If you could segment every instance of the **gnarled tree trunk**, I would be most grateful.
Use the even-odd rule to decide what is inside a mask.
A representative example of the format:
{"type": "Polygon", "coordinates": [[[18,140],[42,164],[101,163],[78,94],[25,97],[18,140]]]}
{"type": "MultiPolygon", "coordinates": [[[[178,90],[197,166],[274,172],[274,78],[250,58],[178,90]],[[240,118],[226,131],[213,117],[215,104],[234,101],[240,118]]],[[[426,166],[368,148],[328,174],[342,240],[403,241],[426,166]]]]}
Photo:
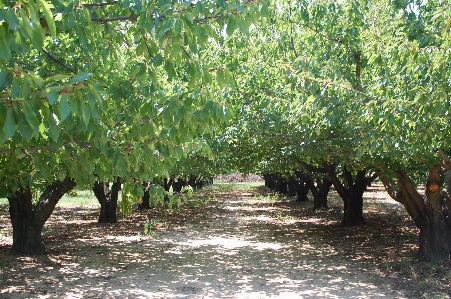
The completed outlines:
{"type": "Polygon", "coordinates": [[[405,170],[400,170],[396,171],[397,179],[397,183],[390,179],[385,175],[381,175],[381,179],[391,197],[402,204],[406,209],[420,231],[419,242],[419,259],[423,260],[427,260],[434,257],[441,259],[448,260],[451,258],[451,204],[450,200],[451,192],[451,172],[448,170],[443,183],[441,176],[442,168],[439,164],[430,168],[427,182],[425,195],[423,196],[418,192],[405,170]],[[441,189],[445,187],[446,192],[441,189]]]}
{"type": "Polygon", "coordinates": [[[94,184],[93,191],[101,206],[100,214],[98,219],[98,223],[117,223],[117,217],[116,213],[118,201],[118,195],[121,188],[121,181],[120,177],[117,177],[115,183],[114,181],[110,191],[108,182],[95,182],[94,184]]]}
{"type": "Polygon", "coordinates": [[[316,187],[312,180],[308,183],[314,199],[314,205],[313,209],[315,210],[322,209],[328,209],[328,205],[327,198],[329,192],[332,185],[332,182],[326,177],[322,178],[324,179],[319,179],[319,177],[316,181],[316,187]]]}
{"type": "Polygon", "coordinates": [[[62,181],[57,181],[46,187],[44,191],[41,195],[36,205],[33,205],[31,188],[29,186],[21,188],[8,198],[10,209],[10,214],[13,230],[13,241],[12,252],[22,254],[40,254],[45,251],[45,247],[41,239],[41,235],[44,224],[50,216],[61,197],[66,193],[75,187],[75,182],[69,177],[62,181]]]}
{"type": "Polygon", "coordinates": [[[337,192],[344,202],[344,213],[343,220],[341,225],[347,227],[360,225],[365,223],[363,215],[363,195],[368,185],[377,178],[377,173],[370,176],[366,176],[367,170],[358,170],[354,179],[352,173],[345,169],[342,174],[344,178],[344,182],[342,183],[332,167],[326,164],[325,167],[328,175],[337,192]]]}

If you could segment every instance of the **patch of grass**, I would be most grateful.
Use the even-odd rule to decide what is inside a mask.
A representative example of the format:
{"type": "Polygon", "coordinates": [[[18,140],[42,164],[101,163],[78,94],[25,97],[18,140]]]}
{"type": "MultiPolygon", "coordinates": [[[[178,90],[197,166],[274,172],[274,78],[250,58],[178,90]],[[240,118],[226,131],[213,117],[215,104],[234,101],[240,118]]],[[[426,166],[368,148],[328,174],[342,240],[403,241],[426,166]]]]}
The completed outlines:
{"type": "Polygon", "coordinates": [[[269,202],[274,202],[280,199],[279,195],[276,193],[269,193],[265,195],[260,195],[256,196],[256,199],[259,200],[269,202]]]}
{"type": "MultiPolygon", "coordinates": [[[[60,200],[57,205],[57,207],[100,207],[100,204],[91,190],[74,190],[64,195],[60,200]]],[[[0,207],[9,205],[7,198],[0,198],[0,207]]]]}
{"type": "Polygon", "coordinates": [[[5,206],[9,205],[7,198],[0,198],[0,207],[3,206],[5,206]]]}
{"type": "Polygon", "coordinates": [[[209,201],[213,201],[218,199],[216,197],[213,193],[213,195],[203,196],[196,196],[196,195],[191,198],[187,200],[187,204],[192,207],[201,206],[207,206],[209,201]]]}
{"type": "Polygon", "coordinates": [[[100,207],[100,204],[91,190],[75,190],[70,193],[63,196],[60,200],[57,205],[59,207],[100,207]]]}
{"type": "Polygon", "coordinates": [[[216,183],[210,186],[217,190],[215,191],[224,192],[230,192],[234,191],[238,189],[240,190],[247,191],[259,186],[260,186],[264,185],[260,182],[241,182],[237,183],[216,183]]]}
{"type": "Polygon", "coordinates": [[[155,229],[159,227],[166,227],[167,225],[167,223],[159,218],[155,218],[151,219],[148,219],[144,224],[144,235],[146,235],[148,237],[155,237],[156,235],[155,229]]]}
{"type": "Polygon", "coordinates": [[[276,218],[280,221],[286,221],[291,219],[291,216],[287,214],[285,214],[281,211],[278,211],[276,214],[276,218]]]}

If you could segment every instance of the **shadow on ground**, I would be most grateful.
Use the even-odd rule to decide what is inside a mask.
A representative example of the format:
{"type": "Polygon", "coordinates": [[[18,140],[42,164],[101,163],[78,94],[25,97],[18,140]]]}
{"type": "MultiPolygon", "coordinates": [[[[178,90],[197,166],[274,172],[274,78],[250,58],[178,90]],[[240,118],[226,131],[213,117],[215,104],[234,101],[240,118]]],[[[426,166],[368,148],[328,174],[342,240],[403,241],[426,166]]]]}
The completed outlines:
{"type": "MultiPolygon", "coordinates": [[[[3,245],[0,249],[0,298],[223,298],[407,298],[406,291],[399,282],[388,275],[391,259],[414,258],[416,233],[405,215],[378,214],[375,207],[368,207],[375,210],[366,216],[367,225],[355,228],[340,228],[341,210],[339,201],[329,210],[315,212],[311,210],[311,201],[298,206],[290,201],[265,197],[268,191],[258,187],[247,190],[231,190],[220,193],[216,189],[216,198],[203,207],[189,207],[182,211],[163,212],[159,211],[140,212],[116,225],[101,225],[96,223],[97,210],[77,208],[59,208],[52,217],[44,233],[47,252],[44,256],[22,257],[9,254],[10,238],[2,236],[3,245]],[[143,236],[143,224],[147,218],[155,219],[155,238],[143,236]]],[[[1,227],[6,230],[7,220],[2,209],[1,227]]]]}

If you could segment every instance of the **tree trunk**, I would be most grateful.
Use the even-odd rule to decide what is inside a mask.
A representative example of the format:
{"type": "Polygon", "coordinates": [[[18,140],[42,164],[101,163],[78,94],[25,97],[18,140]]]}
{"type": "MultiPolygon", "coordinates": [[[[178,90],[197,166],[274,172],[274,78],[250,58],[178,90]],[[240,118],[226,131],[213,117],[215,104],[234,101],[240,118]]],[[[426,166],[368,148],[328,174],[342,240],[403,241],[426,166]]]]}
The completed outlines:
{"type": "Polygon", "coordinates": [[[363,215],[363,194],[358,194],[357,192],[353,192],[353,195],[343,198],[344,206],[344,212],[343,219],[341,225],[345,227],[357,226],[365,223],[363,215]]]}
{"type": "Polygon", "coordinates": [[[396,171],[397,177],[397,183],[385,176],[380,177],[391,197],[402,203],[420,231],[419,242],[419,251],[418,255],[420,260],[427,260],[434,257],[443,260],[449,260],[451,257],[451,206],[450,198],[451,192],[451,172],[446,173],[444,185],[442,182],[441,175],[442,167],[438,165],[430,168],[427,182],[425,196],[421,196],[407,174],[404,170],[400,170],[396,171]],[[444,186],[446,191],[442,191],[442,186],[444,186]]]}
{"type": "Polygon", "coordinates": [[[309,188],[311,191],[313,195],[314,201],[314,205],[313,209],[315,210],[324,209],[328,209],[328,204],[327,200],[328,194],[332,185],[332,182],[326,177],[325,177],[321,180],[322,179],[317,179],[316,186],[315,185],[311,179],[311,184],[309,188]]]}
{"type": "Polygon", "coordinates": [[[118,200],[118,195],[121,188],[121,180],[118,176],[116,180],[112,185],[111,190],[109,188],[109,183],[105,182],[95,182],[94,184],[93,191],[101,206],[100,214],[98,219],[98,223],[117,223],[117,217],[116,213],[118,200]]]}
{"type": "Polygon", "coordinates": [[[332,182],[325,176],[322,178],[316,178],[316,185],[311,175],[309,175],[300,171],[296,171],[296,175],[305,182],[307,188],[311,191],[314,201],[314,205],[313,210],[322,209],[328,209],[327,201],[327,197],[331,186],[332,186],[332,182]]]}
{"type": "Polygon", "coordinates": [[[185,184],[183,183],[186,183],[182,180],[183,179],[179,177],[173,184],[173,192],[176,193],[180,193],[185,184]]]}
{"type": "Polygon", "coordinates": [[[143,182],[143,192],[144,192],[141,203],[138,204],[138,207],[141,211],[141,209],[149,209],[151,208],[150,203],[150,195],[149,190],[151,185],[149,182],[145,182],[144,184],[143,182]]]}
{"type": "Polygon", "coordinates": [[[59,200],[63,195],[75,187],[75,182],[67,177],[64,181],[57,181],[46,187],[44,191],[41,195],[37,203],[33,207],[31,188],[28,186],[20,189],[8,198],[10,209],[10,216],[13,229],[13,241],[12,252],[22,254],[40,254],[45,251],[45,247],[42,241],[41,236],[42,230],[45,223],[50,216],[59,200]]]}
{"type": "Polygon", "coordinates": [[[297,181],[296,188],[297,197],[296,202],[300,203],[301,202],[307,202],[308,200],[308,192],[309,190],[307,185],[306,182],[302,181],[298,182],[297,181]]]}
{"type": "Polygon", "coordinates": [[[278,182],[278,186],[277,191],[281,194],[288,194],[288,185],[286,181],[286,180],[281,177],[279,177],[278,182]]]}
{"type": "Polygon", "coordinates": [[[328,175],[337,192],[344,202],[344,213],[343,220],[341,225],[347,227],[360,225],[365,223],[363,215],[363,195],[369,183],[378,177],[376,174],[366,177],[366,170],[361,170],[356,173],[355,178],[353,178],[352,173],[346,169],[343,171],[344,183],[341,182],[334,170],[330,165],[324,164],[328,175]]]}
{"type": "Polygon", "coordinates": [[[291,176],[288,181],[288,196],[293,197],[297,195],[297,186],[298,182],[297,182],[295,177],[293,176],[291,176]]]}

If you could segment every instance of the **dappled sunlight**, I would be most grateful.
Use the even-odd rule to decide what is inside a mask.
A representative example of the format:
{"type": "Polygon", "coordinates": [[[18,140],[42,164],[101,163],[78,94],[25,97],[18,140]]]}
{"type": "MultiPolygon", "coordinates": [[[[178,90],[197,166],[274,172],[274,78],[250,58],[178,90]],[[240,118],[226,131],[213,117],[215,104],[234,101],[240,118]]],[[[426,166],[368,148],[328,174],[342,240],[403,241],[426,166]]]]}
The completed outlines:
{"type": "MultiPolygon", "coordinates": [[[[89,296],[99,297],[164,298],[406,298],[392,286],[388,280],[382,285],[372,278],[383,275],[376,270],[379,259],[367,251],[372,248],[379,255],[388,255],[392,245],[385,244],[382,248],[374,246],[373,236],[365,227],[349,230],[338,226],[341,215],[334,209],[312,213],[310,207],[296,207],[288,201],[261,201],[249,196],[243,197],[234,191],[210,203],[209,207],[197,208],[164,218],[158,210],[148,211],[155,214],[138,213],[130,219],[124,219],[118,224],[108,226],[94,223],[96,215],[92,210],[74,215],[60,210],[55,217],[59,234],[52,236],[48,234],[56,229],[51,223],[45,235],[47,254],[39,257],[12,257],[3,269],[2,275],[6,278],[0,291],[1,295],[13,294],[25,299],[25,294],[34,294],[43,298],[48,297],[83,298],[89,296]],[[144,221],[150,218],[163,220],[154,228],[155,238],[150,238],[142,234],[144,221]],[[67,215],[72,221],[65,226],[61,223],[67,215]]],[[[387,231],[378,237],[391,238],[387,231]]]]}
{"type": "Polygon", "coordinates": [[[187,242],[179,242],[178,244],[182,245],[195,247],[208,246],[217,246],[222,247],[226,249],[233,249],[245,247],[249,247],[249,249],[258,250],[272,249],[275,250],[283,248],[281,244],[258,242],[247,241],[235,238],[230,238],[212,237],[212,238],[200,240],[191,240],[187,242]]]}

